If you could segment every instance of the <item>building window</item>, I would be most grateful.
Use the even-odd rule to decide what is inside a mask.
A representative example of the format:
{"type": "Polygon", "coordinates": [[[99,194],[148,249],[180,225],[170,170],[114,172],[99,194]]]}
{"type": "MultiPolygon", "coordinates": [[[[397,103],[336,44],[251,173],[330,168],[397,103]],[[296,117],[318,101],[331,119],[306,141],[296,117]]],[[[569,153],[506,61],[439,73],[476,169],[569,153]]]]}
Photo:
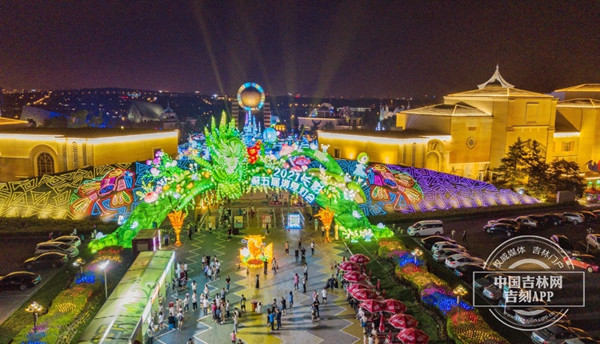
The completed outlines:
{"type": "Polygon", "coordinates": [[[339,159],[340,157],[340,149],[338,148],[334,148],[334,158],[339,159]]]}
{"type": "Polygon", "coordinates": [[[525,119],[526,123],[535,123],[537,120],[537,115],[539,104],[537,103],[528,103],[526,106],[526,112],[525,119]]]}
{"type": "Polygon", "coordinates": [[[563,142],[562,145],[563,151],[565,151],[565,152],[574,150],[575,146],[575,142],[574,141],[571,141],[567,142],[563,142]]]}
{"type": "Polygon", "coordinates": [[[47,153],[42,153],[38,156],[37,160],[38,176],[40,176],[46,174],[52,174],[55,172],[54,169],[54,161],[51,155],[47,153]]]}

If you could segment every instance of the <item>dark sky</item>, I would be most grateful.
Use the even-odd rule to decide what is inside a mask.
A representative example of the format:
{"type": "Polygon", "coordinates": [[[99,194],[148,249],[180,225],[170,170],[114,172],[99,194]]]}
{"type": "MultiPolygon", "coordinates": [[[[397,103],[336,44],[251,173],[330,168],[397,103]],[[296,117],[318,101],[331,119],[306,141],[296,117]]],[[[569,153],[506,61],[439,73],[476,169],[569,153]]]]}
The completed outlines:
{"type": "Polygon", "coordinates": [[[289,92],[311,95],[399,97],[429,94],[443,95],[453,92],[473,89],[491,76],[497,62],[504,77],[519,88],[542,92],[583,83],[600,82],[600,0],[554,1],[545,0],[507,1],[331,1],[156,1],[44,1],[1,0],[0,5],[0,85],[5,88],[32,88],[55,89],[114,86],[119,87],[234,94],[243,82],[252,81],[261,84],[269,94],[280,95],[289,92]]]}

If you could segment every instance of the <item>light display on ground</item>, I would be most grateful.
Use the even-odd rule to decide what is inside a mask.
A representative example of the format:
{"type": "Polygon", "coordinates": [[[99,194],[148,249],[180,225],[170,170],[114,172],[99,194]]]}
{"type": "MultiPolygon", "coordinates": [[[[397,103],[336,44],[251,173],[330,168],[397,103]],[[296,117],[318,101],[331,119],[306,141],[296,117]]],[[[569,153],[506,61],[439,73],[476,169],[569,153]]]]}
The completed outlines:
{"type": "Polygon", "coordinates": [[[296,213],[289,213],[287,217],[287,223],[286,228],[289,229],[302,229],[304,226],[304,218],[302,214],[298,212],[294,212],[296,213]]]}
{"type": "Polygon", "coordinates": [[[265,262],[270,263],[273,257],[273,244],[271,243],[267,244],[263,242],[264,236],[258,235],[253,235],[247,236],[241,242],[247,245],[240,250],[240,261],[241,265],[250,268],[262,268],[265,262]]]}
{"type": "Polygon", "coordinates": [[[233,121],[227,122],[223,115],[219,127],[213,118],[211,130],[205,129],[207,155],[198,150],[190,147],[180,159],[186,159],[186,165],[182,166],[175,160],[158,150],[155,159],[147,161],[149,174],[137,195],[142,201],[120,227],[112,233],[103,238],[92,241],[89,246],[93,252],[108,246],[131,247],[131,242],[139,230],[153,228],[153,224],[160,224],[170,213],[181,212],[179,218],[185,216],[197,197],[203,205],[219,204],[224,199],[237,199],[251,190],[269,192],[285,189],[303,198],[308,203],[330,208],[334,215],[334,219],[339,226],[342,236],[349,237],[364,236],[389,237],[394,234],[387,227],[371,225],[359,206],[366,198],[357,179],[344,172],[336,160],[329,155],[326,150],[299,147],[294,145],[283,148],[277,156],[272,153],[266,154],[264,150],[256,150],[257,154],[250,159],[248,150],[242,141],[233,121]],[[301,158],[303,167],[312,162],[318,163],[319,167],[294,169],[290,161],[296,162],[301,158]]]}

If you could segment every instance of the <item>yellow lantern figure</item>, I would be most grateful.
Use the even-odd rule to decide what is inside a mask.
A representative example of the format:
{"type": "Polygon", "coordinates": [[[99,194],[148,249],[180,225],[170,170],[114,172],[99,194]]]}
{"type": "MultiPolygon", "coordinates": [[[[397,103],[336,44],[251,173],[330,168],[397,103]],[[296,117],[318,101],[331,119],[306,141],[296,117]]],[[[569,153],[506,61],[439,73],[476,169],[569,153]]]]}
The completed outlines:
{"type": "MultiPolygon", "coordinates": [[[[329,234],[330,228],[334,218],[335,212],[328,207],[325,208],[320,210],[315,216],[315,217],[320,219],[322,222],[325,229],[326,238],[324,239],[328,242],[331,241],[330,238],[329,234]]],[[[335,237],[338,238],[337,227],[336,225],[335,229],[336,229],[335,237]]]]}
{"type": "Polygon", "coordinates": [[[186,215],[183,211],[179,210],[180,211],[175,211],[168,214],[168,217],[174,229],[174,231],[176,235],[176,241],[174,245],[178,247],[183,245],[180,240],[180,235],[184,220],[186,216],[186,215]]]}
{"type": "Polygon", "coordinates": [[[260,268],[264,266],[264,262],[266,259],[267,264],[271,263],[273,256],[273,243],[267,244],[263,243],[264,236],[258,235],[251,235],[244,238],[248,245],[240,250],[240,260],[242,265],[251,268],[260,268]]]}

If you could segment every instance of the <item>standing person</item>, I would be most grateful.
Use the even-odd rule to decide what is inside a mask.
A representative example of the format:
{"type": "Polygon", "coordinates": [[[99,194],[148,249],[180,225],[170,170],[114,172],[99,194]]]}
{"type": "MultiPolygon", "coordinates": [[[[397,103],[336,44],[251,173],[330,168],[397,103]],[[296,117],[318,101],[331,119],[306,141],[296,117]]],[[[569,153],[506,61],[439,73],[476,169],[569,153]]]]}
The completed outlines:
{"type": "Polygon", "coordinates": [[[224,300],[226,295],[226,291],[224,286],[221,291],[221,299],[222,299],[224,300]]]}
{"type": "Polygon", "coordinates": [[[327,304],[327,289],[325,288],[323,288],[321,293],[322,299],[324,304],[327,304]]]}
{"type": "Polygon", "coordinates": [[[240,310],[243,312],[247,311],[246,310],[246,303],[247,299],[245,298],[244,294],[241,295],[242,297],[240,301],[240,310]]]}
{"type": "Polygon", "coordinates": [[[260,288],[259,275],[260,274],[256,274],[256,277],[255,288],[258,289],[260,288]]]}
{"type": "Polygon", "coordinates": [[[226,300],[225,305],[225,316],[228,320],[231,316],[230,311],[230,304],[229,300],[226,300]]]}
{"type": "Polygon", "coordinates": [[[229,228],[227,234],[227,240],[230,241],[231,241],[232,235],[232,230],[233,229],[229,228]]]}
{"type": "Polygon", "coordinates": [[[467,235],[466,230],[463,230],[462,237],[463,242],[467,242],[467,235]]]}
{"type": "Polygon", "coordinates": [[[308,277],[308,267],[306,263],[305,263],[303,267],[303,273],[305,278],[307,279],[308,277]]]}
{"type": "Polygon", "coordinates": [[[302,247],[302,240],[300,237],[298,240],[298,248],[301,249],[302,247]]]}
{"type": "Polygon", "coordinates": [[[188,225],[188,239],[191,240],[192,240],[193,227],[190,225],[192,224],[188,225]]]}
{"type": "Polygon", "coordinates": [[[167,233],[169,232],[165,233],[164,238],[164,245],[167,246],[169,245],[169,233],[167,233]]]}
{"type": "Polygon", "coordinates": [[[454,230],[456,229],[452,229],[451,232],[451,238],[454,239],[456,231],[454,230]]]}
{"type": "Polygon", "coordinates": [[[233,314],[233,331],[237,333],[237,330],[239,318],[239,312],[237,308],[235,308],[233,314]]]}
{"type": "Polygon", "coordinates": [[[273,258],[272,261],[272,269],[276,275],[277,272],[277,262],[275,258],[273,258]]]}
{"type": "Polygon", "coordinates": [[[286,302],[285,297],[282,297],[281,300],[281,306],[283,315],[287,314],[286,313],[287,306],[286,302]]]}
{"type": "Polygon", "coordinates": [[[196,311],[198,307],[197,300],[197,296],[196,291],[193,291],[191,301],[192,299],[192,305],[193,311],[196,311]]]}
{"type": "Polygon", "coordinates": [[[236,332],[234,329],[231,333],[231,340],[232,344],[236,344],[237,339],[236,332]]]}
{"type": "Polygon", "coordinates": [[[281,328],[281,321],[282,313],[279,309],[275,309],[275,316],[277,324],[277,330],[280,330],[281,328]]]}
{"type": "Polygon", "coordinates": [[[303,291],[303,293],[306,293],[306,288],[307,278],[305,274],[302,279],[303,291]]]}
{"type": "Polygon", "coordinates": [[[256,310],[258,314],[262,314],[262,302],[260,301],[258,301],[256,310]]]}
{"type": "Polygon", "coordinates": [[[289,244],[287,240],[284,245],[285,253],[289,255],[289,244]]]}
{"type": "Polygon", "coordinates": [[[298,262],[299,256],[299,250],[297,247],[295,250],[295,261],[298,262]]]}
{"type": "Polygon", "coordinates": [[[192,280],[191,286],[192,288],[192,292],[195,293],[197,292],[197,284],[195,280],[192,280]]]}
{"type": "Polygon", "coordinates": [[[263,263],[264,269],[264,274],[267,275],[268,271],[268,262],[266,259],[263,263]]]}
{"type": "Polygon", "coordinates": [[[290,310],[292,309],[294,301],[293,296],[292,290],[291,292],[290,290],[288,297],[289,306],[290,310]]]}
{"type": "Polygon", "coordinates": [[[209,306],[209,301],[207,296],[204,296],[202,303],[203,311],[203,316],[206,316],[208,314],[209,306]]]}
{"type": "Polygon", "coordinates": [[[185,312],[189,311],[189,306],[190,300],[189,293],[186,293],[186,296],[183,302],[183,311],[185,312]]]}
{"type": "Polygon", "coordinates": [[[180,332],[182,330],[184,317],[180,309],[179,311],[176,318],[177,320],[177,328],[180,332]]]}
{"type": "Polygon", "coordinates": [[[298,290],[299,289],[298,284],[299,286],[299,277],[297,273],[295,273],[294,278],[294,290],[298,290]]]}
{"type": "Polygon", "coordinates": [[[311,256],[314,255],[315,246],[315,242],[313,241],[312,240],[310,245],[311,251],[311,256]]]}
{"type": "Polygon", "coordinates": [[[226,282],[226,289],[227,293],[228,293],[230,289],[230,285],[231,279],[229,275],[228,274],[225,280],[226,282]]]}
{"type": "Polygon", "coordinates": [[[159,331],[163,329],[165,327],[164,320],[164,315],[162,311],[160,311],[158,317],[158,327],[159,331]]]}
{"type": "Polygon", "coordinates": [[[270,325],[271,325],[271,330],[274,331],[275,329],[274,327],[275,323],[275,310],[271,311],[269,311],[268,317],[270,325]]]}
{"type": "Polygon", "coordinates": [[[315,309],[316,313],[317,320],[318,319],[320,319],[319,306],[319,301],[317,300],[313,302],[313,305],[315,309]]]}

